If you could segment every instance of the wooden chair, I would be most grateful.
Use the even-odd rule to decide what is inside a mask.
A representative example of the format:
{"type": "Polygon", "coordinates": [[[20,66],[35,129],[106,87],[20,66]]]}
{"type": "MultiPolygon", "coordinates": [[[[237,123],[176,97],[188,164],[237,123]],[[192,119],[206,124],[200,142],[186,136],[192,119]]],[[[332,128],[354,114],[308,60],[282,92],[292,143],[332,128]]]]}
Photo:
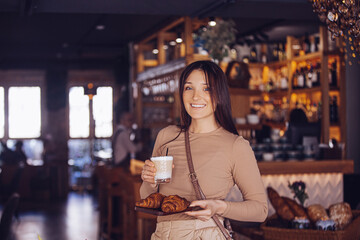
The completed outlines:
{"type": "MultiPolygon", "coordinates": [[[[122,194],[123,193],[119,193],[121,184],[119,176],[123,173],[123,169],[119,168],[110,168],[106,166],[99,166],[95,169],[98,180],[98,188],[99,222],[99,228],[98,239],[111,239],[111,235],[114,233],[119,235],[123,233],[117,227],[113,226],[114,213],[113,212],[114,208],[113,199],[115,198],[121,200],[122,194]]],[[[118,219],[121,220],[121,218],[118,219]]]]}
{"type": "Polygon", "coordinates": [[[107,238],[108,239],[113,239],[112,236],[115,235],[115,239],[123,239],[124,232],[123,229],[123,224],[124,220],[123,215],[123,205],[124,201],[123,199],[125,188],[124,183],[122,180],[122,176],[126,174],[122,168],[114,168],[110,170],[108,177],[107,190],[107,238]]]}
{"type": "Polygon", "coordinates": [[[5,205],[1,218],[0,223],[0,239],[2,240],[6,240],[9,238],[11,231],[11,227],[14,215],[18,206],[19,200],[19,194],[15,193],[13,193],[5,205]]]}
{"type": "Polygon", "coordinates": [[[126,186],[127,202],[127,214],[126,218],[128,219],[127,223],[128,225],[123,227],[126,229],[125,235],[127,234],[126,240],[129,239],[137,239],[139,240],[150,239],[151,233],[155,231],[156,223],[156,216],[140,212],[135,212],[134,208],[136,201],[140,201],[140,192],[139,192],[142,181],[139,176],[128,175],[126,180],[127,182],[126,186]],[[133,229],[133,232],[130,233],[129,229],[133,229]]]}

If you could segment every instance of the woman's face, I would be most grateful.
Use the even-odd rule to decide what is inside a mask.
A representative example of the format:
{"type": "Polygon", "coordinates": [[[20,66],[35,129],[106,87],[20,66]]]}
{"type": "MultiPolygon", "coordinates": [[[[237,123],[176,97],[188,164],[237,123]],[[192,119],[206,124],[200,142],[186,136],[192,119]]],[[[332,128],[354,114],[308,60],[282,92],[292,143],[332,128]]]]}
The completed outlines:
{"type": "Polygon", "coordinates": [[[205,78],[204,72],[200,70],[194,70],[189,76],[185,82],[184,86],[183,99],[184,105],[187,112],[193,120],[199,120],[207,119],[214,120],[214,112],[215,108],[212,103],[211,99],[210,90],[205,78]]]}

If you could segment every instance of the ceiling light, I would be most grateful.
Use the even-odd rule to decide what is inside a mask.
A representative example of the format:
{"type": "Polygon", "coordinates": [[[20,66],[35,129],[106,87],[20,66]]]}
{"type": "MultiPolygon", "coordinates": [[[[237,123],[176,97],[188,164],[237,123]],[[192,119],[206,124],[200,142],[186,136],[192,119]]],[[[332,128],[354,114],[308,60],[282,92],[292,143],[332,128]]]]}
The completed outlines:
{"type": "Polygon", "coordinates": [[[171,46],[175,46],[176,44],[176,42],[174,41],[170,41],[169,44],[171,46]]]}
{"type": "Polygon", "coordinates": [[[209,26],[213,27],[214,26],[216,25],[216,22],[214,17],[210,17],[209,22],[208,21],[209,26]]]}
{"type": "Polygon", "coordinates": [[[183,41],[181,37],[181,35],[179,32],[177,35],[176,41],[175,39],[176,43],[182,43],[183,41]]]}
{"type": "Polygon", "coordinates": [[[168,45],[164,45],[163,48],[165,50],[169,49],[168,48],[168,45]]]}
{"type": "Polygon", "coordinates": [[[105,25],[100,24],[96,26],[96,30],[97,30],[101,31],[105,29],[105,25]]]}
{"type": "Polygon", "coordinates": [[[157,49],[153,49],[152,52],[154,54],[158,54],[159,52],[159,50],[157,49]]]}

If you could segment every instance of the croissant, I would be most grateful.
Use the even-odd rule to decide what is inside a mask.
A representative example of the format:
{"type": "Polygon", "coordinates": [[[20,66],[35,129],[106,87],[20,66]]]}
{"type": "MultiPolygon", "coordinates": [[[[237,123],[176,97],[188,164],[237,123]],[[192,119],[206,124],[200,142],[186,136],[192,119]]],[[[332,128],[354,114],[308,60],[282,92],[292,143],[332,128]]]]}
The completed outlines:
{"type": "Polygon", "coordinates": [[[183,211],[187,209],[190,204],[191,203],[184,198],[180,197],[177,195],[171,195],[164,198],[161,208],[163,212],[168,213],[174,213],[183,211]]]}
{"type": "Polygon", "coordinates": [[[165,196],[159,193],[153,193],[144,199],[141,199],[140,202],[136,202],[135,205],[139,207],[150,208],[160,208],[161,205],[165,196]]]}

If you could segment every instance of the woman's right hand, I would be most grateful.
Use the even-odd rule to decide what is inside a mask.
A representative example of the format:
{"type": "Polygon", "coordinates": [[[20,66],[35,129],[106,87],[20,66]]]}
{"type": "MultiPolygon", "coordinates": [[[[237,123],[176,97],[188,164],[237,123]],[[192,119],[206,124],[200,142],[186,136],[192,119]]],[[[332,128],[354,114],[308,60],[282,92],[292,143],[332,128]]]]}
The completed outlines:
{"type": "Polygon", "coordinates": [[[142,171],[141,178],[144,182],[148,182],[149,183],[154,187],[156,186],[155,182],[155,178],[156,170],[155,166],[153,162],[149,160],[146,160],[142,171]]]}

